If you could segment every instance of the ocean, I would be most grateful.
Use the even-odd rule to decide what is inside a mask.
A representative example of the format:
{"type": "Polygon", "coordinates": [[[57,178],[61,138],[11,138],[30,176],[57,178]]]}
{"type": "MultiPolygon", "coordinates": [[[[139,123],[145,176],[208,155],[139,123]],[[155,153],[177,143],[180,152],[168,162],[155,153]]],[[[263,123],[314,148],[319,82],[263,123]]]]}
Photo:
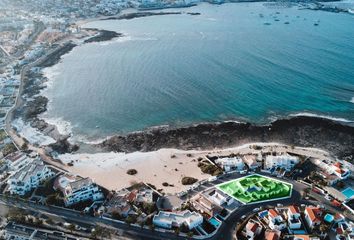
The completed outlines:
{"type": "Polygon", "coordinates": [[[154,16],[129,20],[115,20],[99,21],[88,23],[85,27],[113,30],[124,34],[124,37],[107,42],[83,44],[75,48],[68,54],[64,55],[59,64],[43,70],[49,79],[48,88],[42,93],[49,98],[48,111],[42,116],[52,122],[67,127],[77,138],[94,140],[115,134],[122,134],[161,125],[182,126],[197,123],[233,120],[264,124],[278,118],[301,114],[329,117],[342,121],[354,121],[354,15],[321,11],[301,10],[296,7],[287,7],[273,4],[257,3],[231,3],[220,5],[202,4],[191,8],[163,10],[166,11],[183,11],[181,15],[154,16]],[[187,12],[199,12],[201,15],[188,15],[187,12]]]}

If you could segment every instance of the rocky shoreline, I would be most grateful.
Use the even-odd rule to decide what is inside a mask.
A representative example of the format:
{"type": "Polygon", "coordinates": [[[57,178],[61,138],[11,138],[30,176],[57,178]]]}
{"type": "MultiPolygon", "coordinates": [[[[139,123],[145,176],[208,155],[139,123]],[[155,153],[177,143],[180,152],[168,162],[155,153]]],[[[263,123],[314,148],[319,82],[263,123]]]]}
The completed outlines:
{"type": "Polygon", "coordinates": [[[101,21],[108,20],[130,20],[135,18],[139,18],[151,16],[169,15],[179,15],[183,13],[181,12],[132,12],[134,13],[129,13],[123,14],[119,16],[112,17],[108,17],[100,20],[103,20],[101,21]]]}
{"type": "Polygon", "coordinates": [[[88,39],[84,40],[84,43],[99,42],[108,41],[113,39],[114,38],[122,37],[123,35],[122,33],[118,33],[114,31],[105,30],[101,30],[93,28],[85,28],[85,30],[98,32],[98,34],[88,39]]]}
{"type": "MultiPolygon", "coordinates": [[[[322,148],[341,158],[346,158],[354,162],[354,128],[335,121],[317,117],[307,117],[303,116],[277,120],[267,125],[256,125],[249,123],[226,122],[220,123],[204,123],[186,127],[176,128],[160,127],[130,134],[113,136],[99,144],[91,145],[95,148],[105,151],[127,152],[142,151],[154,151],[161,148],[196,149],[206,149],[230,147],[253,142],[277,142],[297,146],[322,148]]],[[[53,150],[59,153],[63,153],[77,151],[79,146],[70,144],[68,140],[70,136],[59,135],[56,126],[51,125],[37,116],[47,110],[48,98],[39,95],[41,90],[45,87],[43,83],[47,80],[40,71],[28,71],[25,77],[24,88],[22,95],[27,102],[16,111],[16,116],[21,117],[33,127],[45,134],[54,138],[57,142],[48,146],[53,150]]],[[[60,61],[61,56],[69,52],[77,45],[72,42],[68,42],[51,53],[40,63],[35,66],[41,69],[55,65],[60,61]]],[[[121,33],[106,30],[92,29],[85,29],[90,32],[94,31],[95,35],[83,41],[85,43],[108,41],[117,37],[122,37],[121,33]]],[[[180,12],[138,12],[102,19],[107,20],[129,19],[157,15],[183,14],[180,12]]],[[[196,15],[199,13],[186,13],[192,15],[196,15]]]]}
{"type": "MultiPolygon", "coordinates": [[[[248,123],[227,122],[219,123],[206,123],[185,127],[178,128],[160,127],[144,131],[131,133],[126,135],[116,135],[100,143],[92,146],[99,151],[131,152],[137,151],[153,151],[163,148],[194,149],[201,149],[224,148],[252,142],[277,142],[292,145],[307,147],[315,147],[324,149],[341,158],[346,158],[353,162],[354,158],[354,128],[332,120],[316,117],[309,117],[301,116],[292,118],[276,120],[268,125],[261,126],[248,123]]],[[[77,151],[80,146],[71,144],[68,141],[69,136],[60,135],[55,126],[49,124],[37,116],[46,111],[48,100],[46,97],[38,95],[43,88],[45,87],[43,83],[47,80],[40,71],[29,71],[26,76],[23,96],[26,100],[26,104],[17,110],[17,115],[23,117],[26,122],[43,133],[54,138],[57,142],[48,146],[49,148],[59,153],[63,153],[77,151]]],[[[54,65],[59,62],[61,56],[71,51],[76,45],[70,42],[51,53],[44,61],[37,65],[40,68],[49,67],[54,65]]]]}
{"type": "MultiPolygon", "coordinates": [[[[32,69],[28,71],[24,74],[24,89],[20,96],[24,99],[24,103],[20,107],[16,109],[15,118],[22,118],[25,122],[30,124],[30,126],[36,129],[44,134],[53,138],[56,142],[48,146],[48,148],[59,153],[73,152],[78,150],[79,146],[75,144],[70,144],[68,140],[71,135],[64,135],[60,134],[56,126],[49,124],[44,120],[39,118],[39,115],[47,111],[48,99],[44,96],[40,95],[41,91],[46,88],[45,84],[48,80],[41,71],[42,69],[53,66],[59,62],[62,56],[70,52],[77,45],[70,41],[61,46],[53,45],[57,48],[50,53],[32,69]]],[[[97,34],[83,41],[84,45],[86,43],[108,41],[114,38],[122,36],[122,34],[113,31],[93,29],[85,29],[89,31],[97,34]]]]}
{"type": "Polygon", "coordinates": [[[287,119],[276,120],[268,125],[261,126],[248,123],[226,122],[213,124],[209,123],[175,129],[163,127],[119,136],[114,136],[97,145],[107,151],[125,152],[144,151],[154,151],[163,148],[175,148],[187,150],[194,149],[202,150],[216,148],[221,148],[230,147],[253,142],[274,142],[305,147],[314,147],[323,149],[328,151],[340,158],[345,158],[353,163],[354,157],[354,127],[345,125],[335,121],[323,118],[299,116],[287,119]]]}

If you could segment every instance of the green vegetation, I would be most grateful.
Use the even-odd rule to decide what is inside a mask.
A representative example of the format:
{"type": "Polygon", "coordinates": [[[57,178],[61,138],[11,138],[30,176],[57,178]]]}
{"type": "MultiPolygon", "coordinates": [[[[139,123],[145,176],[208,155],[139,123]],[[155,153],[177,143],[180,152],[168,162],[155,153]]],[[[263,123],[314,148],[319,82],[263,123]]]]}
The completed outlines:
{"type": "Polygon", "coordinates": [[[216,166],[207,161],[203,161],[198,163],[198,167],[200,168],[203,173],[209,174],[213,176],[216,176],[222,174],[222,170],[216,166]]]}
{"type": "Polygon", "coordinates": [[[40,218],[28,214],[21,209],[22,210],[18,209],[11,208],[8,213],[6,217],[8,221],[12,221],[17,223],[22,224],[38,227],[43,225],[43,220],[40,218]]]}
{"type": "Polygon", "coordinates": [[[91,239],[111,239],[111,232],[110,230],[105,228],[98,225],[97,225],[93,231],[92,231],[91,235],[91,239]]]}
{"type": "Polygon", "coordinates": [[[181,183],[184,185],[191,185],[198,181],[198,179],[191,177],[183,177],[181,183]]]}
{"type": "Polygon", "coordinates": [[[291,196],[292,185],[281,181],[265,177],[258,175],[251,175],[242,178],[236,179],[232,181],[218,185],[217,188],[240,201],[244,203],[250,203],[269,200],[291,196]]]}
{"type": "Polygon", "coordinates": [[[133,175],[137,174],[137,170],[135,169],[130,169],[126,172],[128,173],[126,174],[133,175]]]}
{"type": "Polygon", "coordinates": [[[118,220],[124,220],[124,217],[118,212],[117,211],[113,211],[111,214],[112,218],[118,220]]]}
{"type": "Polygon", "coordinates": [[[17,149],[13,143],[8,143],[10,144],[6,144],[2,150],[3,156],[6,156],[16,151],[17,151],[17,149]]]}
{"type": "Polygon", "coordinates": [[[64,206],[64,202],[63,198],[60,193],[55,193],[48,195],[46,198],[46,204],[49,205],[64,206]]]}
{"type": "Polygon", "coordinates": [[[133,224],[137,222],[137,217],[133,215],[129,215],[125,220],[126,223],[130,225],[131,224],[133,224]]]}
{"type": "Polygon", "coordinates": [[[156,207],[155,203],[144,202],[138,205],[138,206],[142,211],[148,215],[154,213],[152,212],[157,211],[157,207],[156,207]]]}
{"type": "Polygon", "coordinates": [[[6,132],[2,129],[0,129],[0,141],[3,141],[7,136],[6,132]]]}

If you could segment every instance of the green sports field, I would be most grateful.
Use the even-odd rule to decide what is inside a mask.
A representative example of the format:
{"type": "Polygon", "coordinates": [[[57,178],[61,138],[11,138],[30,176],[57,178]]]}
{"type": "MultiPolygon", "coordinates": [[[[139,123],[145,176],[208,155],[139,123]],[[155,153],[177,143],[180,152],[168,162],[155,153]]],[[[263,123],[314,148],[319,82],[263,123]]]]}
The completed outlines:
{"type": "Polygon", "coordinates": [[[267,201],[291,196],[292,189],[292,185],[281,181],[266,177],[256,174],[254,174],[227,182],[221,184],[217,186],[218,189],[233,197],[239,201],[243,203],[252,203],[256,202],[267,201]]]}

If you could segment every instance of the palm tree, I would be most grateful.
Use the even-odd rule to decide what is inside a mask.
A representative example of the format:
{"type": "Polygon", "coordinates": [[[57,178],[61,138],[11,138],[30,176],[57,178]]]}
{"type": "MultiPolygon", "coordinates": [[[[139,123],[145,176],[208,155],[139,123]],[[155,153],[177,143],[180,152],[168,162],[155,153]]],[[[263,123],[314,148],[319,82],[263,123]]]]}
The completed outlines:
{"type": "Polygon", "coordinates": [[[191,231],[190,230],[187,234],[187,236],[189,239],[193,237],[194,233],[191,231]]]}
{"type": "Polygon", "coordinates": [[[320,228],[321,233],[323,233],[324,234],[325,233],[326,235],[329,230],[329,226],[326,224],[321,224],[319,230],[320,228]]]}

